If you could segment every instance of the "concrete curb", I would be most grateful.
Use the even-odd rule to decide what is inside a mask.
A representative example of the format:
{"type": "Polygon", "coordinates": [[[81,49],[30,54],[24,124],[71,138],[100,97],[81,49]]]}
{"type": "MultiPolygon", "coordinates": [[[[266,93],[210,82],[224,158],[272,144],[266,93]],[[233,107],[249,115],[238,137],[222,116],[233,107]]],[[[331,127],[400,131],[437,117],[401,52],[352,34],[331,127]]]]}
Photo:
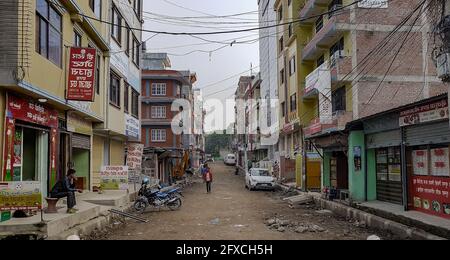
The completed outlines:
{"type": "MultiPolygon", "coordinates": [[[[366,223],[367,226],[371,228],[387,231],[403,239],[424,240],[446,240],[446,239],[429,233],[421,229],[415,228],[368,213],[367,212],[338,203],[326,200],[320,197],[320,194],[311,194],[315,203],[325,209],[330,210],[335,214],[339,216],[344,217],[348,219],[353,219],[366,223]]],[[[288,190],[290,188],[288,186],[281,184],[280,185],[284,190],[288,190]]],[[[297,191],[298,195],[304,193],[297,190],[297,191]]]]}

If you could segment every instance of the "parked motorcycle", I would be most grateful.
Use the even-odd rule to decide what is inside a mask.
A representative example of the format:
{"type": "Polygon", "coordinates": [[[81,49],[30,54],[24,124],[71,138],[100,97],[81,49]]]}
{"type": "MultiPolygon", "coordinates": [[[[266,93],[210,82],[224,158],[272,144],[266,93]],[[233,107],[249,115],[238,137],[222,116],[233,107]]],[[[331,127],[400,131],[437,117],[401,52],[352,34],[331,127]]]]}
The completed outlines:
{"type": "Polygon", "coordinates": [[[179,209],[182,205],[181,199],[182,195],[180,189],[181,188],[176,188],[170,189],[166,191],[161,191],[162,188],[159,184],[156,190],[149,187],[150,181],[148,178],[145,178],[142,183],[141,187],[138,193],[138,197],[134,204],[134,208],[137,212],[144,213],[147,207],[151,206],[157,208],[163,207],[167,207],[171,210],[175,210],[179,209]]]}

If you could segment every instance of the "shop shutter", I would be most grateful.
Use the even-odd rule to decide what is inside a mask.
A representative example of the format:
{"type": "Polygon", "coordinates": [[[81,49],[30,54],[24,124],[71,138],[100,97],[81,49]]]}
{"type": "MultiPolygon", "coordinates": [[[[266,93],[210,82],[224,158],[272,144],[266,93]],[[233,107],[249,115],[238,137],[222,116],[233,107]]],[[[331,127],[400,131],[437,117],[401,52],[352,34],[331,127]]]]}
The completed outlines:
{"type": "Polygon", "coordinates": [[[91,145],[90,136],[81,135],[77,134],[73,134],[72,137],[72,148],[77,148],[82,149],[89,150],[91,149],[91,145]]]}
{"type": "Polygon", "coordinates": [[[405,130],[406,143],[408,146],[412,146],[432,144],[449,143],[450,141],[450,129],[448,121],[444,121],[444,122],[425,125],[421,125],[409,127],[408,126],[405,130]]]}
{"type": "Polygon", "coordinates": [[[401,132],[400,130],[396,130],[394,131],[390,131],[379,133],[368,135],[367,134],[366,140],[366,144],[368,149],[384,148],[389,147],[400,146],[402,140],[401,136],[401,132]]]}

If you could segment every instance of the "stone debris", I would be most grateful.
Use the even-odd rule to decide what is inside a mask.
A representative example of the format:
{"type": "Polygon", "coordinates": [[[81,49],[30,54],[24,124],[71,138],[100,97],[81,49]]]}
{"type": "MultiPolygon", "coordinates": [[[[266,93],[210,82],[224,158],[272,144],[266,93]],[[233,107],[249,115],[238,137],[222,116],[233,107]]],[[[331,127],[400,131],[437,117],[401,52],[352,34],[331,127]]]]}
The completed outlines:
{"type": "Polygon", "coordinates": [[[324,210],[326,209],[322,210],[317,210],[316,213],[321,214],[327,215],[331,215],[334,213],[332,211],[328,210],[324,210]]]}
{"type": "Polygon", "coordinates": [[[66,238],[68,239],[66,240],[71,241],[78,241],[82,239],[77,235],[72,235],[66,238]]]}
{"type": "Polygon", "coordinates": [[[327,230],[317,225],[313,224],[303,224],[298,222],[294,222],[276,217],[277,218],[271,218],[267,220],[266,221],[266,226],[273,230],[275,230],[279,232],[285,232],[289,230],[298,233],[307,233],[305,232],[318,233],[327,232],[327,230]]]}
{"type": "Polygon", "coordinates": [[[367,240],[370,241],[378,241],[383,240],[381,238],[375,235],[372,235],[368,237],[367,240]]]}
{"type": "Polygon", "coordinates": [[[209,222],[209,224],[214,225],[218,225],[220,223],[220,219],[218,218],[214,219],[209,222]]]}

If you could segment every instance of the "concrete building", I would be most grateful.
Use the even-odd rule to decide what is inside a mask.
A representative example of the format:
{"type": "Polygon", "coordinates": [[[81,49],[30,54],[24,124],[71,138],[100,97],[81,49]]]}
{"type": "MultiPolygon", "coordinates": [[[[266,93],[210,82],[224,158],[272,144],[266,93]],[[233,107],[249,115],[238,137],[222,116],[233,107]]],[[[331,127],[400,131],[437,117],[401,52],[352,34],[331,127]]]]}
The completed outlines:
{"type": "Polygon", "coordinates": [[[169,182],[171,177],[170,174],[185,151],[192,151],[197,145],[194,133],[194,97],[193,84],[197,81],[196,74],[189,71],[178,71],[170,69],[170,60],[167,54],[162,54],[146,53],[143,58],[144,64],[142,71],[142,142],[146,148],[161,148],[167,151],[167,159],[160,162],[159,168],[160,180],[164,182],[169,182]]]}
{"type": "Polygon", "coordinates": [[[6,37],[0,42],[0,55],[2,59],[0,67],[0,117],[5,119],[5,125],[0,124],[0,132],[5,133],[1,140],[2,172],[0,179],[4,181],[41,181],[43,196],[47,196],[49,191],[57,181],[61,179],[69,168],[76,168],[79,178],[78,189],[91,190],[100,185],[99,174],[102,165],[124,165],[124,147],[126,142],[139,140],[139,135],[127,134],[125,127],[128,116],[125,111],[128,104],[133,126],[139,128],[139,71],[141,34],[135,31],[131,32],[121,28],[112,28],[107,24],[87,17],[93,17],[142,29],[141,16],[141,1],[135,1],[135,6],[128,3],[122,3],[116,5],[116,1],[50,1],[44,0],[26,1],[4,0],[2,4],[0,23],[7,26],[1,26],[0,33],[6,37]],[[69,47],[88,47],[96,50],[95,84],[95,94],[93,102],[68,101],[66,97],[69,47]],[[124,52],[123,56],[114,53],[119,51],[124,52]],[[129,50],[129,57],[124,53],[129,50]],[[117,56],[121,57],[119,65],[117,56]],[[123,93],[128,93],[125,99],[123,93]]]}
{"type": "Polygon", "coordinates": [[[275,0],[258,0],[259,23],[260,27],[264,27],[265,29],[261,29],[259,32],[260,74],[261,81],[260,85],[261,91],[261,98],[266,101],[265,105],[267,106],[262,115],[266,118],[266,125],[270,130],[270,136],[266,137],[269,144],[268,151],[268,159],[271,163],[280,162],[280,155],[278,147],[278,137],[279,128],[277,107],[272,107],[272,103],[278,104],[278,68],[274,61],[276,61],[278,56],[277,47],[277,29],[275,27],[265,28],[272,25],[276,24],[277,14],[274,10],[274,6],[275,0]]]}

